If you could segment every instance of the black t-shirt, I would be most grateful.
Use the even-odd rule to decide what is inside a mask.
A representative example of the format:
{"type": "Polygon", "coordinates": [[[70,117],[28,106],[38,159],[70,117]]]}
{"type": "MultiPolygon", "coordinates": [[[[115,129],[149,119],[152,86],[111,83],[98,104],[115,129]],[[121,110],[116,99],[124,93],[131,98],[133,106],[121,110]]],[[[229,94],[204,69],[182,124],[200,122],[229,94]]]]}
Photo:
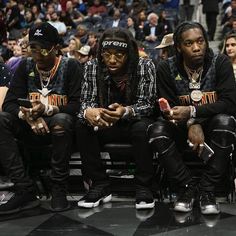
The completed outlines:
{"type": "Polygon", "coordinates": [[[12,76],[12,74],[10,70],[4,63],[0,62],[0,87],[9,87],[12,76]]]}

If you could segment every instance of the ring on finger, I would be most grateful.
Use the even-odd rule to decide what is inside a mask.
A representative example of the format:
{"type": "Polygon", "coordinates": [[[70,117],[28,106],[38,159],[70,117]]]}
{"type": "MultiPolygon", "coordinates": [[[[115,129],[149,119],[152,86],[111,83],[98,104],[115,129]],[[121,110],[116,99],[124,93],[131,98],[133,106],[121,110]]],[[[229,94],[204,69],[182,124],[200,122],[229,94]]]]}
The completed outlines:
{"type": "Polygon", "coordinates": [[[100,118],[100,115],[97,115],[96,118],[97,122],[100,118]]]}
{"type": "Polygon", "coordinates": [[[173,116],[173,110],[170,110],[170,111],[169,115],[172,116],[173,116]]]}
{"type": "Polygon", "coordinates": [[[36,126],[34,125],[32,126],[31,127],[32,130],[36,129],[36,126]]]}
{"type": "Polygon", "coordinates": [[[30,108],[29,110],[30,116],[32,113],[32,108],[30,108]]]}
{"type": "Polygon", "coordinates": [[[203,144],[199,144],[200,147],[203,147],[205,145],[203,144]]]}
{"type": "Polygon", "coordinates": [[[39,123],[38,126],[39,130],[40,129],[44,127],[42,123],[39,123]]]}

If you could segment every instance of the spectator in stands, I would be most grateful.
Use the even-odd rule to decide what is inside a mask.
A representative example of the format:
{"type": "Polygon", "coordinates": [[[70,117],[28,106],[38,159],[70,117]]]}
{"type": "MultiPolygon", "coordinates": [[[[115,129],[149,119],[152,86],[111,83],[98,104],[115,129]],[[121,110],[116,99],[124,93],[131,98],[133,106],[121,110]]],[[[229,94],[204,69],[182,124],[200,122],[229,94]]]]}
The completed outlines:
{"type": "Polygon", "coordinates": [[[25,57],[29,56],[28,47],[28,35],[18,40],[18,44],[14,46],[14,50],[16,48],[17,49],[15,54],[13,50],[13,54],[14,56],[10,58],[7,62],[7,66],[9,67],[13,74],[14,74],[21,61],[23,57],[25,57]]]}
{"type": "Polygon", "coordinates": [[[141,40],[142,38],[142,34],[140,29],[135,22],[135,18],[132,17],[128,17],[127,20],[127,27],[126,27],[130,32],[135,39],[137,40],[141,40]]]}
{"type": "Polygon", "coordinates": [[[151,190],[153,174],[152,153],[146,137],[146,129],[152,121],[153,111],[155,100],[155,68],[153,62],[150,60],[139,58],[138,49],[136,42],[130,33],[125,29],[116,28],[106,29],[100,39],[97,59],[92,60],[85,64],[84,77],[81,96],[82,102],[76,129],[77,139],[77,144],[80,148],[83,168],[86,174],[92,181],[89,191],[78,203],[79,207],[92,208],[97,206],[102,202],[107,202],[111,200],[111,193],[107,175],[102,165],[102,161],[100,155],[101,145],[110,142],[131,142],[133,146],[133,154],[136,165],[136,172],[135,176],[136,184],[136,209],[153,208],[155,204],[151,190]]]}
{"type": "Polygon", "coordinates": [[[66,34],[67,30],[66,26],[64,22],[59,21],[59,17],[57,12],[53,12],[51,15],[51,19],[47,22],[49,23],[56,28],[60,36],[61,34],[62,36],[66,34]]]}
{"type": "Polygon", "coordinates": [[[119,0],[116,5],[117,5],[117,7],[119,10],[121,14],[121,16],[128,16],[129,14],[129,8],[127,7],[126,0],[119,0]]]}
{"type": "Polygon", "coordinates": [[[228,22],[224,24],[226,25],[223,26],[222,34],[224,38],[227,34],[234,32],[236,32],[236,16],[231,16],[228,22]]]}
{"type": "Polygon", "coordinates": [[[166,170],[168,176],[171,181],[179,186],[180,192],[174,206],[174,211],[187,212],[192,211],[194,201],[196,200],[197,186],[200,194],[200,208],[202,214],[218,214],[220,210],[215,198],[215,188],[225,173],[235,140],[235,120],[232,115],[235,115],[236,107],[236,87],[231,63],[225,55],[213,53],[209,46],[205,29],[198,23],[188,22],[184,22],[176,28],[174,35],[174,44],[176,51],[176,57],[160,62],[157,68],[157,73],[158,95],[164,98],[169,102],[171,109],[166,109],[163,113],[163,118],[158,119],[148,130],[149,139],[154,151],[158,153],[159,158],[166,170]],[[182,159],[182,152],[187,149],[187,138],[191,148],[202,158],[209,158],[203,152],[205,141],[215,153],[206,163],[204,171],[199,181],[198,185],[192,177],[186,165],[182,159]]]}
{"type": "Polygon", "coordinates": [[[17,0],[10,0],[7,7],[6,12],[6,17],[7,21],[6,22],[8,29],[9,33],[9,37],[14,38],[20,38],[21,36],[21,25],[20,21],[21,17],[19,8],[17,4],[17,0]]]}
{"type": "Polygon", "coordinates": [[[90,47],[90,54],[92,58],[95,58],[97,54],[98,44],[98,37],[97,33],[96,33],[92,31],[91,30],[88,34],[87,46],[88,44],[90,47]]]}
{"type": "Polygon", "coordinates": [[[121,19],[121,15],[119,9],[115,9],[113,15],[113,20],[108,21],[106,25],[105,26],[106,30],[107,28],[118,27],[124,28],[126,27],[126,23],[125,21],[121,19]]]}
{"type": "Polygon", "coordinates": [[[17,44],[17,40],[14,38],[8,38],[7,45],[7,46],[3,48],[2,53],[2,55],[1,55],[3,58],[5,62],[10,58],[13,56],[13,49],[16,44],[17,44]]]}
{"type": "Polygon", "coordinates": [[[76,54],[77,52],[76,58],[80,63],[83,67],[85,63],[90,60],[91,57],[90,52],[90,47],[89,45],[85,45],[83,46],[78,50],[77,50],[76,54]]]}
{"type": "Polygon", "coordinates": [[[206,17],[206,21],[208,32],[208,39],[213,42],[216,29],[217,20],[217,16],[219,13],[219,8],[218,3],[219,5],[219,0],[210,0],[212,1],[206,0],[202,0],[203,8],[203,13],[205,13],[206,17]]]}
{"type": "Polygon", "coordinates": [[[235,33],[229,34],[225,37],[223,45],[222,53],[223,53],[229,57],[231,61],[233,67],[235,79],[236,77],[236,31],[235,33]]]}
{"type": "Polygon", "coordinates": [[[33,14],[35,19],[42,19],[40,20],[44,19],[44,15],[40,10],[39,6],[37,5],[33,5],[31,9],[31,10],[33,14]]]}
{"type": "Polygon", "coordinates": [[[169,34],[168,34],[164,36],[161,42],[161,43],[155,48],[160,50],[160,57],[162,60],[166,60],[170,57],[174,56],[174,49],[173,45],[174,45],[173,37],[173,33],[169,34]]]}
{"type": "Polygon", "coordinates": [[[70,58],[75,58],[76,52],[76,51],[80,49],[82,45],[81,44],[80,40],[74,37],[72,37],[69,41],[68,52],[66,54],[67,57],[70,58]]]}
{"type": "Polygon", "coordinates": [[[145,25],[143,29],[144,35],[144,40],[152,44],[157,44],[158,40],[160,42],[162,39],[164,35],[164,28],[162,24],[158,24],[158,15],[154,13],[150,13],[147,18],[148,22],[149,23],[145,25]]]}
{"type": "Polygon", "coordinates": [[[87,19],[88,20],[92,22],[92,23],[96,23],[97,21],[101,20],[103,16],[107,13],[107,8],[102,4],[100,0],[93,0],[93,5],[88,8],[87,19]]]}
{"type": "Polygon", "coordinates": [[[80,40],[81,44],[83,44],[83,45],[87,42],[88,38],[88,30],[86,26],[82,24],[81,24],[77,26],[77,32],[74,36],[78,39],[80,40]]]}
{"type": "Polygon", "coordinates": [[[26,145],[32,145],[52,144],[52,153],[51,162],[52,170],[50,176],[52,187],[51,211],[63,211],[70,207],[66,197],[66,189],[67,179],[69,175],[69,161],[71,149],[73,133],[73,115],[75,115],[79,107],[80,83],[82,71],[76,60],[56,56],[59,37],[57,30],[48,23],[42,23],[31,28],[29,32],[29,42],[32,58],[23,59],[16,71],[10,87],[7,93],[3,106],[3,111],[0,115],[0,128],[1,126],[0,145],[1,156],[0,163],[14,184],[14,188],[15,194],[6,204],[0,205],[0,214],[8,214],[17,212],[35,207],[39,204],[32,181],[25,172],[22,160],[15,138],[16,137],[26,145]],[[18,98],[27,98],[31,100],[32,108],[27,108],[29,104],[19,106],[18,98]]]}
{"type": "Polygon", "coordinates": [[[163,35],[166,34],[172,33],[173,31],[170,21],[165,17],[167,17],[166,15],[166,11],[164,10],[162,10],[159,15],[158,22],[158,24],[162,25],[162,26],[164,30],[163,35]]]}

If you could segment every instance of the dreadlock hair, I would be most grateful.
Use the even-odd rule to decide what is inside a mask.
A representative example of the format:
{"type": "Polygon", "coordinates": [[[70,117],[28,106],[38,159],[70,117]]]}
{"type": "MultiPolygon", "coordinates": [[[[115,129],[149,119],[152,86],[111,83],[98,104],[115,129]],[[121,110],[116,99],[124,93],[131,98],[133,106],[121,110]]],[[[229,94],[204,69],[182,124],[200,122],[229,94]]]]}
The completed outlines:
{"type": "Polygon", "coordinates": [[[124,69],[128,77],[125,88],[125,93],[127,104],[131,104],[132,100],[135,98],[138,84],[138,82],[136,78],[139,59],[138,47],[136,42],[131,33],[127,29],[120,28],[114,27],[116,28],[110,28],[105,31],[102,35],[99,41],[97,55],[98,64],[97,75],[97,81],[99,101],[101,106],[105,106],[106,101],[104,97],[107,93],[106,92],[105,81],[104,81],[106,70],[107,72],[106,66],[103,61],[102,54],[103,49],[102,42],[105,40],[117,40],[121,41],[126,42],[128,46],[127,49],[127,56],[126,65],[124,69]]]}
{"type": "Polygon", "coordinates": [[[201,30],[206,43],[206,49],[205,60],[209,60],[212,55],[212,53],[209,47],[209,41],[208,43],[207,33],[203,26],[199,23],[195,22],[184,21],[186,22],[183,22],[176,27],[173,37],[174,43],[175,52],[177,61],[179,64],[184,61],[183,60],[182,54],[176,49],[179,47],[182,40],[182,35],[186,30],[197,28],[201,30]]]}

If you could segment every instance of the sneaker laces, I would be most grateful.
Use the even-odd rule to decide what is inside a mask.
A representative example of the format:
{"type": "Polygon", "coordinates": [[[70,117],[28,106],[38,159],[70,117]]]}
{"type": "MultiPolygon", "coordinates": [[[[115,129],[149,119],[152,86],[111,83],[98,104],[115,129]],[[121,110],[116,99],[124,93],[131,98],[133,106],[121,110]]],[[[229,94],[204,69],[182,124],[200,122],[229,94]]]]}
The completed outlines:
{"type": "Polygon", "coordinates": [[[201,198],[200,199],[202,204],[204,205],[208,204],[206,205],[216,205],[216,201],[215,196],[213,192],[204,192],[201,194],[201,198]]]}

